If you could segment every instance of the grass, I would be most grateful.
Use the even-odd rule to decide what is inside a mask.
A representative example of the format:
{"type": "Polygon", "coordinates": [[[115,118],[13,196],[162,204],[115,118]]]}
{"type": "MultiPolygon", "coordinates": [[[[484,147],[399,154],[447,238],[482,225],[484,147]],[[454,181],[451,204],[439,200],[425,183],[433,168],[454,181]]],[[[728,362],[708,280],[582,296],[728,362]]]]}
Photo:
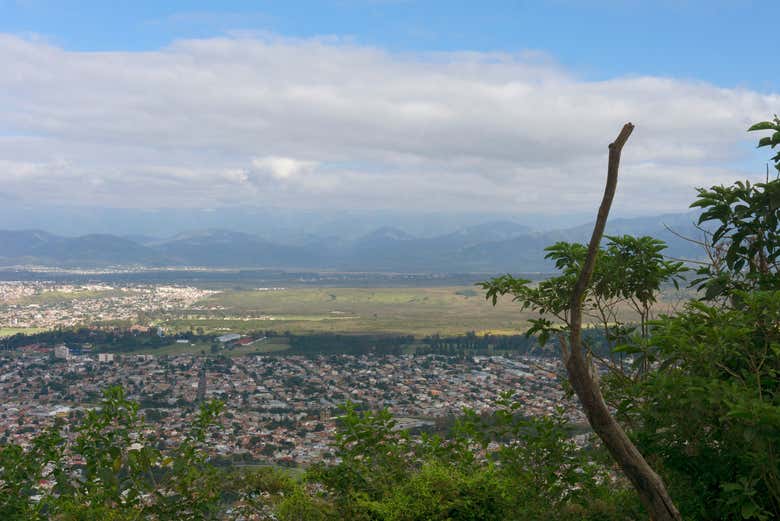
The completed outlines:
{"type": "Polygon", "coordinates": [[[0,338],[11,336],[20,333],[30,335],[42,332],[46,330],[45,328],[30,327],[32,328],[0,328],[0,338]]]}
{"type": "MultiPolygon", "coordinates": [[[[508,298],[501,299],[495,308],[484,298],[482,290],[470,285],[449,287],[388,288],[293,288],[279,291],[231,290],[213,295],[197,303],[196,307],[205,309],[187,310],[171,318],[164,319],[159,325],[178,331],[200,328],[209,333],[241,333],[264,330],[287,331],[297,334],[330,332],[335,333],[410,334],[421,336],[438,333],[444,335],[457,335],[469,332],[511,335],[524,331],[534,314],[522,311],[519,305],[508,298]]],[[[656,310],[666,312],[673,310],[678,296],[674,292],[664,292],[656,310]]],[[[633,320],[634,314],[625,303],[620,314],[623,319],[633,320]]]]}
{"type": "MultiPolygon", "coordinates": [[[[267,330],[288,331],[296,334],[325,333],[411,334],[419,337],[432,334],[459,335],[471,331],[481,334],[517,334],[527,329],[529,319],[536,315],[521,310],[519,305],[508,298],[501,299],[495,308],[485,299],[482,291],[474,286],[453,286],[449,287],[384,287],[380,288],[346,287],[320,288],[302,287],[276,291],[226,290],[197,302],[193,309],[173,310],[157,313],[154,323],[170,332],[198,330],[211,334],[244,333],[267,330]]],[[[175,354],[205,351],[210,354],[211,343],[192,345],[175,343],[158,349],[143,349],[139,353],[175,354]]],[[[669,312],[675,308],[680,297],[690,296],[683,292],[665,291],[659,300],[657,312],[669,312]]],[[[0,330],[0,337],[20,332],[33,333],[41,330],[5,328],[0,330]]],[[[620,318],[629,319],[634,315],[625,304],[620,318]]],[[[83,297],[85,292],[65,293],[70,298],[83,297]]],[[[261,347],[249,346],[241,349],[252,353],[261,347]]],[[[108,296],[111,292],[92,292],[108,296]]]]}
{"type": "Polygon", "coordinates": [[[530,315],[521,311],[507,299],[495,308],[474,287],[460,287],[410,288],[297,288],[278,291],[229,291],[214,295],[198,303],[198,307],[213,308],[213,311],[203,312],[190,311],[175,319],[167,320],[159,325],[179,331],[199,327],[208,332],[243,332],[269,329],[297,333],[331,332],[340,333],[455,334],[460,334],[470,331],[493,331],[516,332],[524,328],[530,315]]]}

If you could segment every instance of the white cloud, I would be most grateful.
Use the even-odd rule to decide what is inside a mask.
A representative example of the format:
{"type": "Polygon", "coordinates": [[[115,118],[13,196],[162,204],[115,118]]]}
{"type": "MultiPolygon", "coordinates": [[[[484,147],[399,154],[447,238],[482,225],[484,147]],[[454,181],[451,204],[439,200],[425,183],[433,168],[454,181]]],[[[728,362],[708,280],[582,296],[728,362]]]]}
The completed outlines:
{"type": "Polygon", "coordinates": [[[267,157],[252,159],[252,167],[261,174],[266,174],[276,179],[283,180],[290,179],[313,172],[317,166],[317,162],[299,160],[295,158],[272,156],[267,157]]]}
{"type": "Polygon", "coordinates": [[[606,146],[624,122],[631,120],[638,126],[625,151],[623,177],[617,204],[628,212],[683,210],[693,196],[692,186],[726,182],[748,174],[728,165],[742,165],[753,137],[745,133],[746,126],[779,110],[780,96],[666,78],[623,77],[597,82],[580,80],[542,56],[471,53],[427,54],[395,54],[334,40],[304,40],[244,36],[178,41],[158,52],[71,52],[42,41],[0,34],[0,170],[3,191],[11,197],[39,201],[70,201],[111,206],[209,206],[242,203],[273,204],[300,207],[424,208],[523,211],[559,213],[592,209],[599,199],[606,160],[606,146]]]}

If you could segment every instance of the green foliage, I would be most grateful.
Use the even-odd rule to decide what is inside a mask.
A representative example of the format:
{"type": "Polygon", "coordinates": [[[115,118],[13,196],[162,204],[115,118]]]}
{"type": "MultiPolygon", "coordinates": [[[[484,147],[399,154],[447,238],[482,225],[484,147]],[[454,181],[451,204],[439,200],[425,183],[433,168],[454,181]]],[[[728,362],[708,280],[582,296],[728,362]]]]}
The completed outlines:
{"type": "Polygon", "coordinates": [[[291,492],[284,498],[279,505],[276,511],[279,521],[323,521],[331,518],[332,509],[326,502],[309,494],[305,488],[299,485],[293,488],[291,492]]]}
{"type": "MultiPolygon", "coordinates": [[[[772,135],[759,139],[758,148],[765,147],[780,148],[780,119],[776,114],[772,121],[766,121],[757,123],[751,126],[747,131],[760,131],[767,130],[772,131],[772,135]]],[[[780,173],[780,150],[771,159],[775,163],[775,167],[780,173]]]]}
{"type": "MultiPolygon", "coordinates": [[[[709,189],[699,188],[697,198],[690,206],[703,209],[698,224],[714,222],[717,226],[710,238],[709,255],[712,262],[698,270],[699,278],[692,283],[705,291],[704,298],[708,300],[722,299],[741,291],[780,289],[780,183],[780,178],[757,184],[739,181],[730,186],[714,186],[709,189]]],[[[749,131],[774,130],[773,136],[760,139],[758,146],[774,148],[780,146],[780,120],[776,115],[774,120],[759,123],[750,127],[749,131]]],[[[780,174],[780,151],[772,159],[780,174]]]]}
{"type": "Polygon", "coordinates": [[[485,520],[629,519],[638,512],[636,503],[609,500],[611,492],[619,496],[625,493],[624,485],[612,483],[608,469],[595,462],[590,454],[577,448],[571,440],[567,424],[559,415],[548,418],[524,418],[520,413],[520,404],[509,393],[502,395],[495,413],[483,417],[469,410],[446,439],[424,434],[418,437],[397,429],[393,417],[386,411],[358,412],[353,405],[346,405],[335,447],[340,463],[332,466],[318,465],[309,472],[308,479],[323,486],[335,509],[335,516],[345,519],[398,520],[485,520]]]}
{"type": "MultiPolygon", "coordinates": [[[[621,382],[609,389],[630,405],[618,409],[640,447],[664,477],[685,518],[693,519],[780,519],[780,272],[777,261],[780,256],[780,179],[759,184],[737,182],[732,186],[701,189],[693,206],[704,209],[699,222],[715,222],[718,226],[711,236],[711,264],[699,270],[695,284],[705,291],[703,302],[690,302],[681,313],[656,321],[645,344],[654,354],[654,364],[641,380],[621,382]]],[[[778,146],[779,119],[754,125],[750,130],[776,130],[772,138],[763,138],[758,146],[778,146]]]]}
{"type": "MultiPolygon", "coordinates": [[[[702,208],[699,224],[716,223],[707,243],[710,263],[699,270],[693,285],[704,291],[704,302],[690,302],[682,312],[653,321],[650,310],[660,285],[669,282],[676,284],[684,269],[681,264],[662,259],[663,244],[651,238],[610,237],[607,246],[599,252],[594,275],[585,298],[585,307],[597,321],[601,320],[612,353],[631,356],[641,369],[630,379],[618,370],[604,378],[606,396],[642,451],[667,482],[674,499],[686,519],[780,519],[780,264],[780,178],[762,183],[737,182],[733,185],[700,189],[692,207],[702,208]],[[640,316],[640,324],[632,331],[621,324],[610,326],[615,300],[629,301],[640,316]]],[[[585,255],[585,246],[560,242],[546,249],[562,274],[535,286],[507,275],[482,284],[495,304],[499,295],[510,294],[524,307],[540,313],[531,330],[550,336],[567,326],[569,301],[585,255]]],[[[760,139],[758,147],[778,148],[780,141],[780,118],[754,125],[749,131],[770,130],[774,134],[760,139]]],[[[771,158],[780,172],[780,152],[771,158]]],[[[611,370],[616,366],[603,360],[611,370]]]]}
{"type": "Polygon", "coordinates": [[[731,186],[714,186],[709,189],[698,189],[698,199],[690,206],[704,209],[699,219],[700,223],[715,221],[718,225],[711,237],[713,262],[697,271],[700,277],[693,282],[705,291],[705,298],[711,300],[727,296],[737,291],[780,289],[780,267],[778,263],[780,256],[780,179],[761,183],[737,182],[731,186]]]}
{"type": "Polygon", "coordinates": [[[694,519],[778,519],[780,513],[780,292],[757,292],[739,294],[740,306],[735,308],[712,307],[692,302],[684,313],[658,321],[651,340],[658,349],[660,367],[633,390],[638,418],[634,434],[644,452],[656,460],[669,482],[671,490],[686,515],[694,519]]]}
{"type": "MultiPolygon", "coordinates": [[[[613,347],[624,342],[634,331],[646,339],[648,332],[648,322],[652,315],[652,308],[663,285],[670,284],[677,286],[687,268],[680,262],[665,259],[662,252],[666,247],[665,242],[649,237],[634,237],[626,235],[609,237],[605,248],[600,249],[591,283],[585,297],[584,310],[590,320],[601,326],[607,347],[613,347]],[[627,302],[637,313],[638,324],[630,326],[621,321],[618,315],[619,305],[627,302]]],[[[550,338],[560,334],[568,328],[570,300],[578,276],[587,253],[587,246],[578,243],[559,242],[547,248],[546,258],[553,260],[560,274],[533,285],[529,281],[508,275],[501,276],[480,284],[486,291],[486,297],[496,305],[499,296],[510,294],[525,309],[533,310],[538,316],[530,321],[531,327],[526,331],[527,335],[538,334],[540,343],[544,345],[550,338]]]]}
{"type": "MultiPolygon", "coordinates": [[[[15,445],[0,446],[0,519],[7,520],[88,520],[102,518],[113,520],[147,519],[156,520],[194,520],[224,518],[227,500],[245,506],[254,504],[253,496],[258,482],[244,479],[241,486],[221,469],[209,463],[205,449],[209,434],[222,407],[221,402],[209,402],[202,405],[193,423],[193,428],[178,446],[164,452],[156,448],[157,440],[145,434],[150,431],[140,417],[137,403],[127,400],[121,387],[113,387],[106,390],[100,406],[87,412],[71,439],[65,436],[64,425],[58,424],[51,430],[38,436],[28,450],[15,445]]],[[[289,483],[276,483],[276,490],[291,487],[289,483]]]]}
{"type": "Polygon", "coordinates": [[[378,519],[392,521],[437,520],[491,520],[500,521],[506,519],[510,508],[509,500],[503,492],[500,478],[493,471],[473,472],[466,472],[462,469],[436,461],[432,461],[425,464],[407,480],[399,482],[397,486],[389,490],[386,497],[372,505],[378,519]]]}

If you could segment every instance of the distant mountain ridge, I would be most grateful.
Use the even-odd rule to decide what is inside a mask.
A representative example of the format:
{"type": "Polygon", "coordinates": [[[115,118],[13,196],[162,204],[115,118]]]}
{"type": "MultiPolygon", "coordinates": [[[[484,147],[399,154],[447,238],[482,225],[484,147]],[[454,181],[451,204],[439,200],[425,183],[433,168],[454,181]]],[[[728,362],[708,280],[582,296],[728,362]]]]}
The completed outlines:
{"type": "MultiPolygon", "coordinates": [[[[195,266],[219,268],[299,268],[356,271],[439,272],[517,272],[550,271],[552,266],[544,258],[544,248],[560,240],[582,242],[589,240],[591,228],[589,224],[553,231],[537,232],[524,225],[509,221],[495,221],[461,228],[451,233],[429,237],[417,237],[399,228],[384,226],[355,239],[341,239],[333,236],[315,235],[285,243],[270,241],[249,233],[215,229],[192,231],[164,239],[142,236],[118,236],[99,233],[67,238],[38,230],[0,231],[0,266],[42,264],[55,267],[161,266],[195,266]]],[[[698,247],[665,229],[665,224],[684,236],[697,237],[701,234],[693,225],[696,215],[689,213],[630,219],[616,219],[609,224],[607,234],[651,235],[669,243],[668,254],[675,257],[692,258],[702,257],[698,247]]]]}

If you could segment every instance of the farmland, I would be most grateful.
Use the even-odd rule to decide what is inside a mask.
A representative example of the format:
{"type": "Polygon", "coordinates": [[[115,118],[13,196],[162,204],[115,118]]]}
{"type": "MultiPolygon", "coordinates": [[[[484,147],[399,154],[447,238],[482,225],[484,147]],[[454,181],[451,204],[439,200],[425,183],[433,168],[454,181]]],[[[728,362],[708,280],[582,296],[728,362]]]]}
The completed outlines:
{"type": "Polygon", "coordinates": [[[494,307],[478,292],[470,287],[438,287],[434,288],[297,288],[272,291],[228,291],[209,296],[175,319],[166,321],[160,325],[176,329],[200,328],[210,332],[227,331],[236,332],[267,329],[297,333],[319,332],[429,334],[461,334],[469,331],[503,333],[515,332],[524,327],[528,315],[521,312],[518,306],[505,305],[494,307]]]}
{"type": "MultiPolygon", "coordinates": [[[[525,329],[533,316],[508,298],[501,299],[496,307],[484,299],[482,291],[471,286],[449,287],[385,288],[297,288],[274,290],[226,291],[210,295],[176,317],[160,324],[175,330],[195,329],[200,328],[207,332],[241,332],[270,329],[295,333],[388,333],[422,335],[434,334],[457,335],[472,331],[477,333],[514,334],[525,329]]],[[[669,310],[676,305],[679,295],[673,291],[664,294],[659,306],[660,310],[669,310]]],[[[626,303],[622,318],[631,319],[631,311],[626,303]]]]}
{"type": "MultiPolygon", "coordinates": [[[[532,315],[508,298],[501,299],[495,307],[485,300],[483,292],[474,285],[349,287],[297,286],[272,288],[241,285],[232,288],[208,289],[192,286],[124,283],[98,287],[74,284],[66,287],[53,283],[1,283],[4,297],[0,299],[0,336],[85,325],[112,327],[155,326],[170,334],[191,331],[203,334],[244,333],[269,330],[299,334],[317,333],[431,335],[461,335],[468,332],[502,334],[514,334],[525,330],[532,315]]],[[[673,292],[662,294],[661,311],[671,310],[680,296],[673,292]]],[[[631,320],[631,309],[624,303],[621,319],[631,320]]],[[[208,346],[190,346],[190,351],[209,350],[208,346]]],[[[171,346],[170,351],[177,352],[182,346],[171,346]]]]}

